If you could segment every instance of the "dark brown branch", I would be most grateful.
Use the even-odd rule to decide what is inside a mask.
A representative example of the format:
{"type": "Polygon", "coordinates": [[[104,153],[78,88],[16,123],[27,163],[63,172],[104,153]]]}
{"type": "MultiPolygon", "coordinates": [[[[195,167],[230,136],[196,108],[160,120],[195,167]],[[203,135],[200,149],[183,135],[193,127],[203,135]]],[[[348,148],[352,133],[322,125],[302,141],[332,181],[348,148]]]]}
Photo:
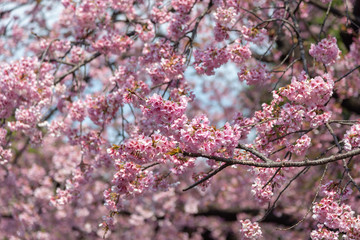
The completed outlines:
{"type": "Polygon", "coordinates": [[[322,184],[322,182],[324,178],[328,168],[328,164],[327,164],[320,179],[320,181],[316,191],[315,195],[311,204],[303,218],[295,224],[289,227],[290,228],[281,229],[277,229],[279,230],[286,231],[291,229],[295,227],[305,220],[309,213],[311,212],[312,208],[312,207],[315,203],[318,195],[320,191],[320,188],[322,184]]]}
{"type": "Polygon", "coordinates": [[[75,66],[67,72],[58,77],[54,80],[54,83],[55,85],[61,82],[64,78],[70,74],[74,73],[77,70],[81,67],[85,65],[101,55],[99,52],[97,52],[87,59],[86,59],[77,65],[75,66]]]}
{"type": "Polygon", "coordinates": [[[360,65],[356,66],[356,67],[352,69],[348,72],[342,76],[333,83],[335,83],[339,82],[341,80],[346,77],[359,68],[360,68],[360,65]]]}
{"type": "Polygon", "coordinates": [[[300,28],[298,22],[296,18],[293,14],[294,13],[290,12],[290,15],[294,23],[295,28],[297,36],[297,37],[299,44],[300,54],[303,64],[304,71],[306,72],[308,76],[310,76],[309,73],[307,65],[307,60],[305,55],[305,51],[304,47],[303,40],[300,33],[300,28]]]}
{"type": "Polygon", "coordinates": [[[307,134],[309,132],[313,130],[311,127],[310,129],[302,130],[295,131],[293,132],[287,133],[283,135],[271,140],[270,142],[273,142],[281,139],[292,134],[301,133],[307,134]]]}
{"type": "Polygon", "coordinates": [[[339,151],[339,153],[342,152],[342,148],[339,143],[338,139],[334,132],[329,123],[327,123],[325,124],[328,130],[332,136],[337,147],[338,147],[339,151]]]}
{"type": "Polygon", "coordinates": [[[188,187],[184,189],[183,190],[183,191],[187,191],[195,187],[209,179],[227,167],[231,165],[232,164],[225,163],[227,164],[224,164],[217,169],[213,171],[198,181],[188,187]]]}
{"type": "Polygon", "coordinates": [[[353,156],[360,155],[360,147],[351,151],[344,153],[334,155],[313,160],[308,160],[292,162],[288,161],[289,162],[274,162],[270,160],[272,162],[266,162],[267,158],[261,160],[265,161],[265,162],[257,162],[245,160],[237,160],[232,158],[228,158],[208,155],[199,153],[193,153],[183,152],[182,155],[190,157],[202,157],[215,160],[215,161],[226,162],[224,163],[243,165],[250,166],[267,168],[290,167],[298,167],[313,166],[324,165],[328,163],[348,158],[353,156]]]}
{"type": "Polygon", "coordinates": [[[75,65],[76,67],[76,64],[64,61],[58,59],[54,59],[50,58],[52,59],[46,59],[43,61],[50,62],[54,62],[63,64],[74,67],[75,65]]]}
{"type": "Polygon", "coordinates": [[[294,176],[283,189],[282,189],[273,203],[269,208],[262,219],[259,221],[263,221],[267,217],[269,213],[273,211],[277,203],[281,196],[285,191],[291,184],[294,181],[303,173],[309,168],[307,167],[305,167],[294,176]]]}
{"type": "Polygon", "coordinates": [[[143,171],[147,169],[160,164],[161,163],[156,162],[149,165],[145,166],[142,167],[144,168],[140,169],[143,171]]]}
{"type": "MultiPolygon", "coordinates": [[[[360,25],[360,21],[355,18],[352,14],[341,11],[339,9],[332,7],[330,7],[330,12],[334,15],[340,17],[347,17],[353,24],[360,25]]],[[[310,0],[307,2],[318,8],[324,11],[327,11],[328,7],[328,6],[317,1],[314,0],[310,0]]]]}
{"type": "Polygon", "coordinates": [[[30,142],[30,138],[27,138],[26,141],[21,149],[17,152],[16,153],[12,163],[15,165],[17,164],[18,160],[25,151],[27,148],[30,142]]]}
{"type": "Polygon", "coordinates": [[[355,181],[352,176],[351,176],[349,167],[348,166],[351,160],[351,158],[347,164],[345,161],[346,160],[343,160],[343,164],[345,171],[347,175],[350,180],[351,183],[356,187],[359,192],[360,192],[360,187],[355,181]]]}
{"type": "Polygon", "coordinates": [[[261,188],[263,189],[272,182],[272,181],[280,171],[281,170],[281,166],[280,168],[278,168],[271,178],[265,183],[267,184],[263,184],[265,185],[261,188]]]}
{"type": "Polygon", "coordinates": [[[349,125],[351,126],[360,122],[356,120],[330,120],[329,122],[330,124],[334,123],[344,125],[349,125]]]}
{"type": "Polygon", "coordinates": [[[242,144],[238,144],[238,148],[239,148],[251,153],[256,156],[262,160],[267,163],[273,162],[273,161],[262,154],[254,149],[246,147],[246,146],[242,144]]]}
{"type": "Polygon", "coordinates": [[[330,12],[331,7],[332,3],[332,0],[331,0],[329,4],[328,3],[328,7],[326,11],[325,17],[322,23],[318,39],[321,39],[321,35],[324,31],[325,34],[324,30],[325,24],[330,12]]]}
{"type": "Polygon", "coordinates": [[[59,41],[59,39],[53,39],[49,44],[46,49],[43,53],[41,57],[39,70],[37,75],[37,79],[38,79],[41,71],[40,71],[42,63],[43,63],[45,58],[48,53],[49,50],[51,46],[55,41],[59,41]]]}

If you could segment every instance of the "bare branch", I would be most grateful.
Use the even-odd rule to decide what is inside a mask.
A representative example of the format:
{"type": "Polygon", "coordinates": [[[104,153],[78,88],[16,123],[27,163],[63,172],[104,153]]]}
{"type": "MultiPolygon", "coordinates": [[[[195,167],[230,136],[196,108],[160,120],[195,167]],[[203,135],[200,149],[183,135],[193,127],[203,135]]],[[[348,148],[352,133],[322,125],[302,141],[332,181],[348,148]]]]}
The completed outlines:
{"type": "Polygon", "coordinates": [[[183,190],[183,191],[187,191],[195,187],[209,179],[227,167],[231,165],[232,164],[225,163],[227,164],[224,164],[217,169],[213,171],[206,176],[201,179],[195,183],[184,189],[183,190]]]}
{"type": "Polygon", "coordinates": [[[238,144],[238,148],[239,148],[251,153],[256,156],[262,160],[267,163],[272,162],[273,162],[273,161],[262,154],[254,149],[246,147],[246,146],[242,144],[238,144]]]}
{"type": "Polygon", "coordinates": [[[348,72],[335,81],[333,82],[336,83],[340,81],[344,78],[346,77],[359,68],[360,68],[360,65],[356,66],[356,67],[352,69],[348,72]]]}
{"type": "Polygon", "coordinates": [[[334,155],[313,160],[309,160],[290,162],[292,161],[282,162],[274,162],[267,158],[257,156],[265,162],[259,162],[244,160],[240,160],[229,158],[214,156],[198,153],[193,153],[183,152],[182,155],[190,157],[202,157],[215,160],[215,161],[226,162],[224,163],[243,165],[250,166],[267,168],[290,167],[294,167],[315,166],[322,165],[351,157],[353,156],[360,155],[360,147],[351,151],[344,153],[334,155]]]}
{"type": "Polygon", "coordinates": [[[307,167],[305,167],[294,176],[283,189],[282,189],[273,203],[271,207],[269,207],[269,208],[261,220],[258,221],[260,221],[264,220],[273,209],[274,209],[277,202],[280,198],[281,196],[285,191],[291,184],[294,180],[295,180],[303,173],[309,168],[307,167]]]}
{"type": "MultiPolygon", "coordinates": [[[[354,24],[358,26],[360,26],[360,21],[355,18],[352,14],[343,12],[336,8],[332,7],[331,6],[329,11],[334,15],[340,17],[346,17],[354,24]]],[[[328,7],[326,5],[314,0],[309,0],[308,3],[309,3],[320,9],[326,12],[328,7]]]]}
{"type": "Polygon", "coordinates": [[[61,82],[64,78],[70,74],[74,73],[77,70],[81,67],[85,65],[101,55],[101,53],[97,52],[87,59],[86,59],[65,73],[55,79],[54,82],[55,85],[61,82]]]}

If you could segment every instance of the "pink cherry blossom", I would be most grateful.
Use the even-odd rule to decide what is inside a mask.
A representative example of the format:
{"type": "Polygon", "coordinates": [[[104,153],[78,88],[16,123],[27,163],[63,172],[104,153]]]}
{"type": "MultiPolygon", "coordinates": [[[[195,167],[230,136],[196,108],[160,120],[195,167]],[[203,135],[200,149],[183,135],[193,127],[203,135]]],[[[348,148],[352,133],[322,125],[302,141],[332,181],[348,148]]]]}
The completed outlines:
{"type": "Polygon", "coordinates": [[[198,74],[214,75],[215,73],[214,69],[221,67],[221,66],[227,62],[229,58],[229,54],[227,50],[225,48],[219,49],[212,47],[210,47],[203,51],[199,50],[194,51],[195,63],[194,61],[195,68],[198,74]]]}
{"type": "Polygon", "coordinates": [[[337,45],[337,41],[335,37],[329,37],[320,41],[317,45],[311,44],[311,47],[308,53],[318,61],[323,63],[326,65],[334,64],[337,59],[339,58],[340,52],[340,51],[337,45]]]}
{"type": "Polygon", "coordinates": [[[356,148],[360,146],[360,124],[356,124],[352,126],[351,127],[346,133],[344,136],[344,147],[346,150],[350,150],[354,148],[356,148]]]}
{"type": "Polygon", "coordinates": [[[360,239],[359,191],[360,167],[359,163],[360,147],[359,101],[360,83],[360,40],[358,32],[357,1],[322,1],[158,0],[88,0],[36,1],[1,1],[0,20],[0,207],[0,239],[195,239],[360,239]]]}
{"type": "Polygon", "coordinates": [[[254,239],[262,239],[262,232],[260,227],[258,223],[256,222],[252,222],[248,219],[244,220],[240,220],[240,222],[242,226],[240,230],[241,235],[241,239],[247,240],[254,239]]]}

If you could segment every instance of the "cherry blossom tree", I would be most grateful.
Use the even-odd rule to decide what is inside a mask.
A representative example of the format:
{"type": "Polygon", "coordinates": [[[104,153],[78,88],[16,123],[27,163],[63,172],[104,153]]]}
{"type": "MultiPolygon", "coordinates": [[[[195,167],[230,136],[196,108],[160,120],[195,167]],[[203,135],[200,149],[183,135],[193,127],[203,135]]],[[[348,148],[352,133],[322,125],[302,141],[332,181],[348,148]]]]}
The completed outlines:
{"type": "Polygon", "coordinates": [[[20,0],[8,1],[0,0],[0,203],[0,239],[263,239],[360,239],[360,71],[360,0],[261,0],[257,1],[237,0],[20,0]]]}

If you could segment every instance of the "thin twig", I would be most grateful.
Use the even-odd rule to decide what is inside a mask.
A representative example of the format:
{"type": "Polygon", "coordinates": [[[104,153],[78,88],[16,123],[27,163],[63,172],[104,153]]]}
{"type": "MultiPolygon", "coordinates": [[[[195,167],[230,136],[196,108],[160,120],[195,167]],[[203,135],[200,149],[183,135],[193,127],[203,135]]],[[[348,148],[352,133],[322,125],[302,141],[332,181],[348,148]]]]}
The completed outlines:
{"type": "Polygon", "coordinates": [[[339,143],[338,139],[333,130],[329,124],[330,123],[326,123],[325,125],[329,131],[333,138],[337,147],[338,147],[339,151],[340,154],[342,152],[342,148],[339,143]]]}
{"type": "Polygon", "coordinates": [[[313,205],[314,205],[320,190],[321,185],[326,173],[328,168],[328,164],[326,164],[325,168],[321,177],[320,180],[318,187],[312,202],[306,213],[302,219],[295,224],[291,226],[288,228],[277,228],[277,230],[286,231],[291,229],[295,227],[305,220],[308,215],[309,214],[311,210],[313,205]]]}
{"type": "Polygon", "coordinates": [[[56,85],[61,82],[64,78],[70,74],[74,73],[74,72],[80,68],[93,60],[101,55],[101,53],[97,52],[87,59],[86,59],[65,73],[58,77],[54,80],[54,85],[56,85]]]}
{"type": "Polygon", "coordinates": [[[231,165],[232,164],[225,163],[227,164],[224,164],[217,169],[213,171],[206,176],[201,179],[195,183],[184,189],[183,190],[183,191],[187,191],[193,188],[209,179],[227,167],[231,165]]]}
{"type": "Polygon", "coordinates": [[[321,39],[321,35],[324,31],[323,28],[324,30],[325,23],[328,17],[331,7],[333,0],[331,0],[329,4],[326,12],[325,17],[322,23],[321,28],[319,35],[319,38],[317,39],[321,39]]]}
{"type": "Polygon", "coordinates": [[[280,171],[281,170],[281,166],[280,168],[278,168],[271,178],[270,178],[262,188],[263,189],[271,182],[280,171]]]}
{"type": "Polygon", "coordinates": [[[272,205],[267,211],[263,217],[263,218],[260,219],[259,222],[263,221],[275,207],[275,206],[277,202],[280,198],[281,196],[285,191],[291,184],[294,180],[298,178],[302,173],[306,171],[309,167],[305,167],[294,176],[285,187],[281,190],[276,199],[273,203],[272,205]]]}
{"type": "Polygon", "coordinates": [[[345,74],[341,77],[335,81],[333,82],[336,83],[340,81],[344,78],[346,77],[359,68],[360,68],[360,65],[357,66],[345,74]]]}
{"type": "Polygon", "coordinates": [[[160,164],[161,163],[156,162],[154,163],[153,163],[147,166],[144,166],[141,170],[143,171],[147,169],[160,164]]]}
{"type": "Polygon", "coordinates": [[[310,76],[309,71],[307,66],[307,62],[305,54],[304,43],[303,45],[303,40],[300,33],[300,28],[297,20],[295,16],[290,12],[289,11],[292,20],[293,20],[297,36],[298,42],[299,42],[300,54],[303,64],[304,71],[306,72],[308,76],[310,76]]]}
{"type": "Polygon", "coordinates": [[[347,175],[350,180],[351,183],[356,187],[359,192],[360,192],[360,187],[355,181],[352,176],[351,176],[349,167],[348,166],[350,162],[351,158],[347,164],[345,161],[346,160],[343,160],[343,164],[345,171],[347,175]]]}
{"type": "MultiPolygon", "coordinates": [[[[332,7],[330,7],[330,12],[336,16],[343,17],[347,17],[348,21],[349,19],[351,23],[358,27],[359,27],[360,23],[360,22],[357,18],[347,11],[348,12],[343,12],[336,8],[332,7]]],[[[310,0],[307,2],[322,10],[327,11],[327,6],[317,1],[313,0],[310,0]]]]}

